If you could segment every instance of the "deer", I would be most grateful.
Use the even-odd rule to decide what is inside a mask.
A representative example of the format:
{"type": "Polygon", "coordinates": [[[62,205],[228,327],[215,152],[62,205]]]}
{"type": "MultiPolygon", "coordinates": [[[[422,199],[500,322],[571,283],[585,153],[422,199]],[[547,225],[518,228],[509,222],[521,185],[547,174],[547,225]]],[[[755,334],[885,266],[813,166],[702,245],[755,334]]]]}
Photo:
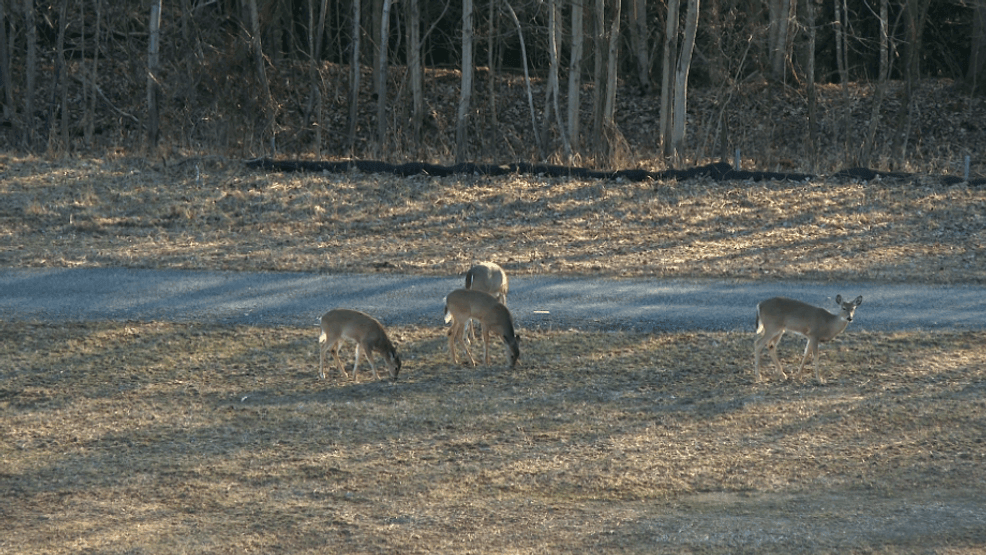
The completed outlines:
{"type": "Polygon", "coordinates": [[[477,365],[464,338],[465,325],[471,318],[481,323],[484,342],[484,357],[486,366],[490,364],[489,349],[490,334],[498,337],[504,342],[511,369],[515,367],[519,357],[519,343],[520,337],[516,335],[512,317],[508,309],[492,295],[472,289],[456,289],[445,298],[445,323],[453,323],[448,333],[450,353],[454,364],[458,364],[456,344],[461,342],[472,365],[477,365]]]}
{"type": "Polygon", "coordinates": [[[506,307],[506,300],[509,287],[508,279],[504,270],[498,264],[491,262],[482,262],[474,265],[467,271],[465,279],[465,289],[469,289],[484,292],[493,296],[506,307]]]}
{"type": "Polygon", "coordinates": [[[345,377],[349,377],[338,355],[339,348],[345,339],[356,343],[355,358],[352,378],[354,382],[358,382],[357,372],[361,354],[366,358],[376,378],[380,379],[372,358],[373,351],[381,354],[389,370],[390,378],[396,383],[401,367],[401,361],[382,324],[371,316],[359,311],[341,308],[336,308],[324,314],[320,319],[321,333],[319,337],[320,353],[320,378],[325,380],[324,363],[326,351],[331,350],[339,369],[345,377]]]}
{"type": "Polygon", "coordinates": [[[851,302],[843,302],[841,295],[836,295],[835,302],[840,308],[840,312],[836,314],[803,302],[783,297],[774,297],[757,304],[757,311],[755,349],[756,381],[760,383],[760,356],[765,345],[782,378],[787,379],[776,352],[776,345],[784,333],[788,331],[799,334],[807,338],[807,345],[797,375],[803,373],[809,354],[813,357],[815,378],[818,383],[825,383],[819,374],[818,361],[818,345],[831,340],[844,330],[853,319],[856,308],[862,304],[863,299],[861,295],[851,302]]]}
{"type": "MultiPolygon", "coordinates": [[[[491,262],[480,262],[472,266],[467,272],[465,278],[465,289],[484,292],[493,296],[506,307],[506,300],[509,287],[509,282],[505,271],[498,264],[491,262]]],[[[468,330],[468,336],[474,342],[476,338],[471,319],[467,324],[468,330]]]]}

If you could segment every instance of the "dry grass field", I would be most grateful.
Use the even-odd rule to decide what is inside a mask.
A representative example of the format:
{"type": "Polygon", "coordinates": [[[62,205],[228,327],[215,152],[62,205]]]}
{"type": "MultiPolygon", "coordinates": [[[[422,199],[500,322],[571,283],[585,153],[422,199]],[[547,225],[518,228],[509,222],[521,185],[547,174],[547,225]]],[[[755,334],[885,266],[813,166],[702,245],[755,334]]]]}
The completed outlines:
{"type": "MultiPolygon", "coordinates": [[[[652,334],[522,330],[521,365],[509,372],[499,351],[493,367],[452,366],[442,328],[392,328],[404,365],[399,383],[343,380],[335,371],[319,381],[316,328],[254,328],[158,322],[4,322],[0,326],[0,552],[7,553],[638,553],[981,553],[986,547],[986,338],[981,331],[847,332],[820,350],[825,386],[805,376],[756,384],[752,378],[752,332],[652,334]]],[[[410,179],[357,175],[267,175],[245,171],[235,160],[191,159],[165,163],[131,159],[50,162],[0,157],[0,267],[67,266],[459,274],[475,259],[495,258],[515,275],[552,272],[582,275],[983,283],[986,191],[963,186],[944,187],[930,179],[866,183],[616,183],[517,178],[410,179]]],[[[804,344],[788,338],[779,347],[790,372],[804,344]]]]}

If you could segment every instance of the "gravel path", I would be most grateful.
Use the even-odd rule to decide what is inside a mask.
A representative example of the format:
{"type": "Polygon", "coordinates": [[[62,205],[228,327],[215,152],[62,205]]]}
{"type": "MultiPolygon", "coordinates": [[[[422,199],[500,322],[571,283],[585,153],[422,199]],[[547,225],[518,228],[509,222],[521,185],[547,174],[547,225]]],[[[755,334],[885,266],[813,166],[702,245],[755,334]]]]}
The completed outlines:
{"type": "MultiPolygon", "coordinates": [[[[193,321],[256,325],[313,325],[324,311],[339,306],[369,311],[388,325],[442,325],[443,296],[463,283],[462,278],[376,274],[371,275],[170,271],[119,269],[0,269],[0,314],[2,318],[47,321],[130,320],[193,321]]],[[[862,283],[804,283],[565,278],[549,276],[519,276],[511,278],[508,304],[521,328],[664,331],[753,329],[756,302],[780,294],[834,310],[836,293],[851,298],[862,294],[865,300],[852,325],[857,330],[884,331],[911,329],[986,329],[986,289],[978,286],[862,283]]]]}

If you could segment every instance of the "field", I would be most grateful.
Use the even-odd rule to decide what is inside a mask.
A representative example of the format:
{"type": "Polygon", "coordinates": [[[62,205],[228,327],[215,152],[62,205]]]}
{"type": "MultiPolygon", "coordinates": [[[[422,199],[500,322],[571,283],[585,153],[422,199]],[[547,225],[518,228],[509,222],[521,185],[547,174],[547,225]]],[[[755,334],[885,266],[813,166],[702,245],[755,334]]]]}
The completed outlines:
{"type": "MultiPolygon", "coordinates": [[[[405,366],[396,385],[362,373],[357,384],[334,373],[319,381],[315,328],[254,328],[160,322],[4,322],[0,323],[0,551],[7,553],[535,553],[589,551],[595,553],[978,553],[986,549],[986,343],[983,331],[917,330],[893,333],[847,332],[820,350],[825,386],[810,379],[752,381],[752,332],[651,334],[522,330],[521,365],[508,371],[498,350],[492,367],[452,366],[440,328],[393,328],[405,366]]],[[[357,175],[303,176],[247,173],[234,161],[207,158],[157,164],[134,159],[51,162],[3,157],[0,216],[0,266],[122,266],[163,268],[458,274],[474,259],[500,259],[511,273],[749,279],[818,279],[982,283],[986,193],[974,187],[943,187],[927,177],[903,182],[717,183],[622,183],[527,179],[409,179],[357,175]]],[[[804,345],[788,338],[779,347],[789,372],[804,345]]]]}

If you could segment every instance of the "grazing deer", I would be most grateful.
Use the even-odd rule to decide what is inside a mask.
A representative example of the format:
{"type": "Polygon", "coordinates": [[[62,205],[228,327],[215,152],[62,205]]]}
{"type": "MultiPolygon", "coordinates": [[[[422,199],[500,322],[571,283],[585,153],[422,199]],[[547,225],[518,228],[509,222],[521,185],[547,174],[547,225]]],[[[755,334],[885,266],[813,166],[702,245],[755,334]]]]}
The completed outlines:
{"type": "Polygon", "coordinates": [[[473,366],[476,364],[464,339],[465,326],[469,319],[475,319],[481,324],[484,343],[484,353],[485,363],[489,366],[489,343],[491,334],[501,338],[505,345],[511,369],[515,366],[519,357],[519,337],[515,333],[512,316],[506,307],[489,294],[469,289],[456,289],[445,298],[445,322],[453,322],[448,334],[449,347],[454,364],[458,364],[455,343],[461,342],[473,366]]]}
{"type": "Polygon", "coordinates": [[[338,350],[345,339],[356,343],[356,353],[352,379],[358,381],[357,372],[361,354],[367,359],[376,378],[380,379],[372,359],[373,350],[380,353],[389,369],[391,379],[396,382],[401,368],[401,361],[394,346],[381,323],[365,313],[353,310],[338,308],[330,311],[322,316],[320,322],[322,331],[319,338],[320,350],[320,378],[325,379],[323,367],[326,351],[330,349],[342,374],[349,378],[338,355],[338,350]]]}
{"type": "Polygon", "coordinates": [[[484,292],[493,296],[506,307],[506,301],[509,285],[507,276],[503,269],[498,265],[492,262],[483,262],[474,265],[467,271],[465,281],[465,289],[469,289],[484,292]]]}
{"type": "MultiPolygon", "coordinates": [[[[506,273],[500,266],[492,262],[482,262],[474,265],[467,271],[465,279],[465,288],[490,294],[505,306],[509,285],[506,273]]],[[[471,319],[466,325],[468,329],[468,336],[474,343],[476,338],[473,324],[471,319]]]]}
{"type": "Polygon", "coordinates": [[[782,377],[787,379],[776,352],[776,346],[785,331],[797,333],[808,339],[798,375],[802,373],[809,354],[813,357],[816,381],[824,383],[819,374],[818,365],[818,344],[831,340],[845,329],[853,318],[855,309],[862,303],[862,296],[857,297],[853,302],[843,302],[841,295],[836,295],[835,302],[842,308],[837,315],[820,308],[789,298],[777,297],[766,300],[757,305],[757,334],[763,333],[755,341],[756,382],[760,382],[760,357],[762,349],[766,346],[782,377]]]}

